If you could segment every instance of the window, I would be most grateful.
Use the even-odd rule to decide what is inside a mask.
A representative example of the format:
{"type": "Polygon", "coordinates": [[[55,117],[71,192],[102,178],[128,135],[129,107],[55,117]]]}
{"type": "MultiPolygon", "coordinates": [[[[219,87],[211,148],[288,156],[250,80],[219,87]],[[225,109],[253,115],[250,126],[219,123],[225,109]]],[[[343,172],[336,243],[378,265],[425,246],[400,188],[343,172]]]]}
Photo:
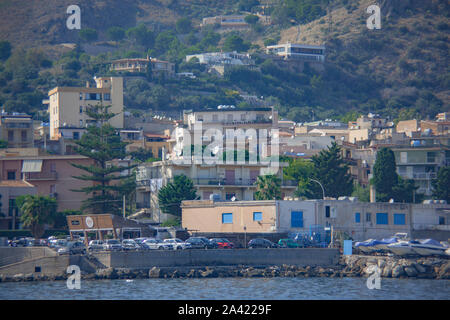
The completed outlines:
{"type": "Polygon", "coordinates": [[[8,171],[7,174],[7,180],[16,180],[16,172],[14,171],[8,171]]]}
{"type": "Polygon", "coordinates": [[[376,216],[376,223],[379,225],[388,225],[388,213],[377,213],[376,216]]]}
{"type": "Polygon", "coordinates": [[[360,223],[360,213],[355,213],[355,223],[360,223]]]}
{"type": "Polygon", "coordinates": [[[22,142],[26,142],[27,140],[27,131],[23,130],[22,132],[21,130],[21,138],[22,142]]]}
{"type": "Polygon", "coordinates": [[[109,93],[105,93],[103,96],[103,99],[108,101],[111,100],[110,94],[109,93]]]}
{"type": "Polygon", "coordinates": [[[231,198],[235,197],[235,193],[226,193],[226,197],[225,195],[226,200],[231,200],[231,198]]]}
{"type": "Polygon", "coordinates": [[[445,217],[441,216],[439,216],[439,225],[445,225],[445,217]]]}
{"type": "Polygon", "coordinates": [[[366,222],[371,222],[371,213],[366,213],[366,222]]]}
{"type": "Polygon", "coordinates": [[[403,163],[407,163],[407,152],[400,152],[400,162],[403,163]]]}
{"type": "Polygon", "coordinates": [[[303,212],[301,211],[292,211],[291,214],[291,227],[294,228],[303,228],[303,212]]]}
{"type": "Polygon", "coordinates": [[[56,193],[56,185],[50,185],[50,194],[52,194],[56,193]]]}
{"type": "Polygon", "coordinates": [[[253,221],[262,221],[262,212],[253,212],[253,221]]]}
{"type": "Polygon", "coordinates": [[[79,132],[73,132],[73,139],[75,140],[79,140],[79,132]]]}
{"type": "Polygon", "coordinates": [[[434,152],[427,152],[427,161],[428,163],[432,163],[436,162],[436,153],[434,152]]]}
{"type": "Polygon", "coordinates": [[[325,216],[326,218],[330,218],[330,206],[325,206],[325,216]]]}
{"type": "Polygon", "coordinates": [[[56,172],[56,163],[51,163],[50,166],[50,171],[52,172],[56,172]]]}
{"type": "Polygon", "coordinates": [[[83,107],[81,106],[79,106],[79,113],[82,114],[83,112],[83,107]]]}
{"type": "Polygon", "coordinates": [[[79,121],[79,126],[82,127],[83,125],[83,121],[81,118],[79,121]]]}
{"type": "Polygon", "coordinates": [[[406,223],[406,221],[405,214],[402,214],[394,213],[394,225],[405,225],[406,223]]]}
{"type": "Polygon", "coordinates": [[[8,133],[8,141],[12,142],[14,139],[14,132],[13,130],[9,130],[8,133]]]}
{"type": "Polygon", "coordinates": [[[232,224],[233,222],[233,220],[232,213],[223,213],[222,216],[222,224],[232,224]]]}
{"type": "Polygon", "coordinates": [[[8,215],[11,216],[18,215],[18,209],[16,204],[16,200],[14,199],[9,199],[9,204],[8,215]]]}
{"type": "Polygon", "coordinates": [[[83,93],[80,93],[79,96],[79,100],[83,100],[83,93]]]}

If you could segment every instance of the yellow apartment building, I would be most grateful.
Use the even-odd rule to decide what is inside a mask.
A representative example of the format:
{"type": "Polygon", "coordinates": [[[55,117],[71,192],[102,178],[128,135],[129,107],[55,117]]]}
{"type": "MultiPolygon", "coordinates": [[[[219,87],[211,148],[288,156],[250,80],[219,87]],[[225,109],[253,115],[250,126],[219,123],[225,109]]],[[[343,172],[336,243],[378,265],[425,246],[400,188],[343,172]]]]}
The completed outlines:
{"type": "Polygon", "coordinates": [[[86,108],[90,106],[103,104],[104,105],[111,105],[109,111],[117,115],[108,121],[114,128],[123,128],[124,124],[123,103],[123,78],[119,77],[101,77],[95,79],[96,83],[96,87],[90,87],[88,83],[85,87],[57,87],[49,91],[49,98],[48,102],[49,106],[48,111],[50,115],[50,140],[59,140],[61,137],[61,128],[67,127],[74,128],[84,128],[95,121],[86,114],[86,108]]]}

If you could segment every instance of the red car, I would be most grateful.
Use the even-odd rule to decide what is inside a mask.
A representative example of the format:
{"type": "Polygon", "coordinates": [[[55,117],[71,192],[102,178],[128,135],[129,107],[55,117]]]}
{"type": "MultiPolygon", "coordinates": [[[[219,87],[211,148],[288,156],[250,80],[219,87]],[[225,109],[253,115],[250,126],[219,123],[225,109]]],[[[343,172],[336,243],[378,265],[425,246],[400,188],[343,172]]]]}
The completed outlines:
{"type": "Polygon", "coordinates": [[[224,238],[213,238],[209,240],[212,244],[213,243],[217,244],[219,249],[230,249],[234,248],[234,244],[228,240],[224,238]]]}

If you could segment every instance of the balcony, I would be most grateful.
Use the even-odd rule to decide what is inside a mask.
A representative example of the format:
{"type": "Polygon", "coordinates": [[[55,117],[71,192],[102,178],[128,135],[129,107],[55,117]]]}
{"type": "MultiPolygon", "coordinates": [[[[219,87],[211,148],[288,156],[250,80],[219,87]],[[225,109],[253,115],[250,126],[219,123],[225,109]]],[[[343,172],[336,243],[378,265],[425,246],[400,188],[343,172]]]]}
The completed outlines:
{"type": "Polygon", "coordinates": [[[413,173],[413,179],[423,180],[427,180],[436,179],[437,176],[436,173],[432,172],[428,173],[413,173]]]}
{"type": "Polygon", "coordinates": [[[57,172],[32,172],[30,173],[24,173],[24,179],[27,181],[34,181],[53,180],[57,180],[58,176],[57,172]]]}
{"type": "MultiPolygon", "coordinates": [[[[254,186],[256,181],[256,177],[255,179],[226,179],[206,178],[195,178],[193,179],[194,185],[209,186],[254,186]]],[[[295,187],[297,186],[297,182],[292,180],[283,180],[285,181],[281,181],[281,186],[284,187],[295,187]]]]}

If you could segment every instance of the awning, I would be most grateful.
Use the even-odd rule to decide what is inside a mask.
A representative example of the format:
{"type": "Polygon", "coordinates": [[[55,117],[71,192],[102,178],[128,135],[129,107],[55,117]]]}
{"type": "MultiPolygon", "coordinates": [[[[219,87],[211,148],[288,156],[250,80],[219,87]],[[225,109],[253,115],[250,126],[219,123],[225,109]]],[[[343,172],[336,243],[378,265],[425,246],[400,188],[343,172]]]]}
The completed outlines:
{"type": "Polygon", "coordinates": [[[41,172],[42,168],[42,160],[23,160],[22,172],[24,173],[37,172],[41,172]]]}

